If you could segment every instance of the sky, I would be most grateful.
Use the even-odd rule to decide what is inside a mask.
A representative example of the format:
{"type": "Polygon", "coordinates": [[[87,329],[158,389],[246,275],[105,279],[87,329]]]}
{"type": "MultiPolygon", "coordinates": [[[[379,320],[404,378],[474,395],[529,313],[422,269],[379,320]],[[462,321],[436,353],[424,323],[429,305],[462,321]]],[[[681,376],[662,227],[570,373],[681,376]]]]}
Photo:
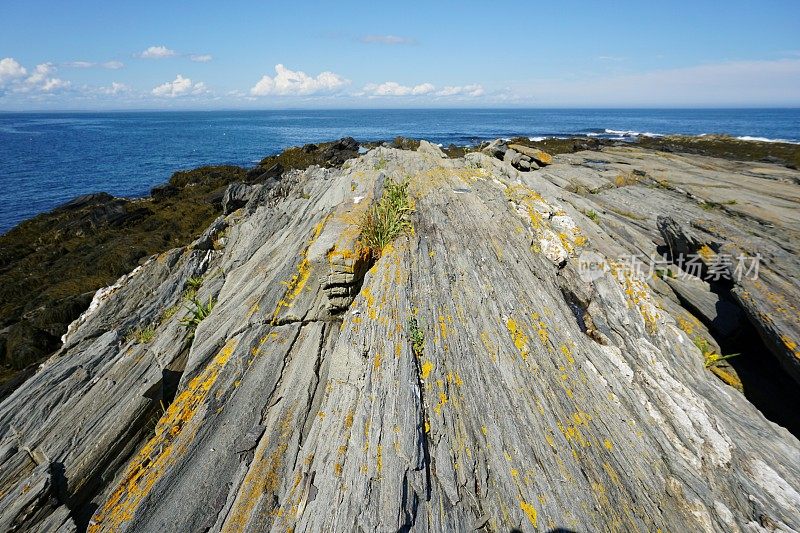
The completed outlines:
{"type": "Polygon", "coordinates": [[[505,107],[800,107],[800,0],[586,1],[535,2],[407,1],[402,2],[204,1],[163,0],[155,2],[0,0],[0,111],[43,110],[505,107]]]}

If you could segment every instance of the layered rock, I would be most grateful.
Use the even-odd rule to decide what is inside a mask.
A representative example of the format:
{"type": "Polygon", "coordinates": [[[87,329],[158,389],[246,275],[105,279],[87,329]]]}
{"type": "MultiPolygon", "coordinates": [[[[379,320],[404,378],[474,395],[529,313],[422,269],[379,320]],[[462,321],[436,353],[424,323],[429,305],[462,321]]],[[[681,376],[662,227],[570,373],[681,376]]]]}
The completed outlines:
{"type": "MultiPolygon", "coordinates": [[[[0,406],[0,524],[7,529],[122,531],[350,531],[354,530],[495,531],[514,529],[759,531],[800,529],[800,444],[789,431],[767,420],[744,396],[708,372],[692,336],[709,330],[699,321],[687,333],[679,298],[664,280],[634,276],[618,263],[622,254],[654,254],[663,243],[655,216],[665,214],[720,250],[754,241],[769,259],[767,288],[789,298],[796,263],[797,185],[770,179],[771,167],[733,166],[718,160],[622,149],[558,156],[546,169],[523,173],[492,155],[475,153],[449,160],[436,147],[422,141],[416,152],[379,147],[337,169],[294,171],[231,196],[247,203],[219,219],[191,246],[159,254],[97,296],[85,315],[69,329],[62,349],[0,406]],[[414,229],[383,249],[379,259],[358,248],[364,212],[381,196],[386,179],[410,180],[414,229]],[[187,293],[217,304],[191,335],[181,324],[187,293]],[[772,221],[747,241],[734,232],[755,215],[772,221]],[[711,182],[713,195],[736,194],[737,203],[705,210],[694,196],[723,205],[720,199],[701,196],[711,182]],[[785,202],[767,214],[758,202],[766,193],[785,202]],[[588,253],[605,267],[588,273],[581,265],[588,253]],[[728,209],[741,213],[733,224],[728,209]]],[[[796,319],[772,322],[776,333],[795,335],[796,319]]]]}

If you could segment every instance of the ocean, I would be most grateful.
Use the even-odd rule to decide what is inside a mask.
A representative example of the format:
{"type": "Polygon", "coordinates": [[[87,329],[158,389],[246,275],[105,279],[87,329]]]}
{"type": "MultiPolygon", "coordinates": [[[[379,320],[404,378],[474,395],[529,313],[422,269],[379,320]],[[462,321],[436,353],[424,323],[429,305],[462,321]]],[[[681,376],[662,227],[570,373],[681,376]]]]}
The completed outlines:
{"type": "Polygon", "coordinates": [[[667,110],[621,109],[540,109],[532,110],[510,109],[440,110],[325,110],[170,112],[39,113],[0,113],[0,233],[8,230],[21,221],[52,208],[80,194],[105,191],[117,196],[145,196],[153,186],[166,181],[174,171],[210,164],[252,166],[262,158],[290,146],[351,136],[360,141],[390,140],[399,135],[426,139],[435,143],[465,145],[501,137],[591,136],[629,140],[638,135],[684,134],[693,135],[720,133],[739,137],[800,143],[800,109],[671,109],[667,110]]]}

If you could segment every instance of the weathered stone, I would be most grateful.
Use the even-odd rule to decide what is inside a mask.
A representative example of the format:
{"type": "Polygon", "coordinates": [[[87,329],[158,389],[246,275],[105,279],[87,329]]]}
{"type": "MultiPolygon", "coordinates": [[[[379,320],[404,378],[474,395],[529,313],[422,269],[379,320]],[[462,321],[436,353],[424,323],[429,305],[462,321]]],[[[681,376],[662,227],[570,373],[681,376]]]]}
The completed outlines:
{"type": "MultiPolygon", "coordinates": [[[[71,326],[62,349],[0,405],[0,488],[7,509],[34,508],[35,513],[6,512],[21,530],[61,521],[66,502],[78,517],[92,512],[91,531],[348,531],[359,530],[468,531],[477,527],[495,531],[567,528],[573,530],[743,530],[800,528],[800,444],[790,432],[764,418],[746,398],[707,372],[691,336],[681,326],[675,301],[652,292],[646,280],[617,268],[620,255],[654,253],[659,236],[653,204],[683,224],[707,212],[679,193],[642,184],[609,188],[587,198],[556,186],[549,175],[568,182],[582,177],[570,171],[586,162],[587,155],[560,156],[546,171],[522,173],[485,153],[447,160],[435,146],[421,143],[417,152],[377,147],[341,169],[312,169],[281,177],[282,188],[260,188],[244,208],[214,222],[228,227],[222,249],[180,248],[155,257],[96,296],[88,314],[71,326]],[[358,252],[359,224],[388,179],[410,179],[414,231],[400,236],[376,259],[358,252]],[[217,298],[215,307],[190,338],[180,323],[184,286],[203,276],[197,299],[217,298]],[[579,259],[589,251],[614,266],[586,278],[579,259]],[[42,464],[58,464],[63,485],[46,484],[42,464]],[[129,332],[153,324],[153,338],[143,342],[129,332]],[[27,483],[39,488],[35,498],[10,491],[27,483]]],[[[592,154],[614,165],[664,166],[662,159],[642,151],[592,154]]],[[[792,206],[773,214],[797,224],[792,206]]],[[[689,159],[676,159],[674,167],[699,172],[689,159]]],[[[595,169],[591,180],[606,179],[595,169]]]]}
{"type": "Polygon", "coordinates": [[[507,144],[505,140],[501,139],[496,139],[488,144],[482,151],[483,151],[491,156],[499,159],[503,159],[505,154],[507,150],[507,144]]]}
{"type": "Polygon", "coordinates": [[[529,157],[539,165],[545,166],[553,163],[553,156],[539,149],[517,144],[510,144],[509,148],[529,157]]]}
{"type": "Polygon", "coordinates": [[[253,186],[241,183],[232,183],[226,189],[222,201],[222,206],[223,214],[227,215],[244,206],[252,196],[255,190],[253,186]]]}

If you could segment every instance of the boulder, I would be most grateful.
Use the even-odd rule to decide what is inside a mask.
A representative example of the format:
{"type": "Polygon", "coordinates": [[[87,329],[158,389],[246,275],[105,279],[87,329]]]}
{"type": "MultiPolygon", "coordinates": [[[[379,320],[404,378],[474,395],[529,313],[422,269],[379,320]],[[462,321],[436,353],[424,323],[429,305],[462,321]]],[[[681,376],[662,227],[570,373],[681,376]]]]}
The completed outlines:
{"type": "Polygon", "coordinates": [[[503,161],[512,165],[513,166],[517,166],[521,158],[521,154],[512,149],[505,150],[503,157],[503,161]]]}
{"type": "Polygon", "coordinates": [[[499,159],[503,159],[505,153],[507,149],[507,142],[502,139],[496,139],[483,148],[482,151],[490,155],[499,159]]]}
{"type": "Polygon", "coordinates": [[[222,201],[222,208],[223,214],[229,214],[247,204],[254,192],[254,186],[242,183],[231,183],[226,189],[222,201]]]}
{"type": "Polygon", "coordinates": [[[658,215],[656,220],[659,233],[660,233],[667,245],[673,258],[677,258],[683,256],[685,260],[691,254],[697,252],[704,243],[698,235],[689,228],[679,224],[669,216],[658,215]]]}
{"type": "Polygon", "coordinates": [[[509,148],[529,157],[539,165],[544,166],[552,164],[553,160],[552,155],[548,154],[548,153],[538,149],[518,144],[510,144],[509,148]]]}

